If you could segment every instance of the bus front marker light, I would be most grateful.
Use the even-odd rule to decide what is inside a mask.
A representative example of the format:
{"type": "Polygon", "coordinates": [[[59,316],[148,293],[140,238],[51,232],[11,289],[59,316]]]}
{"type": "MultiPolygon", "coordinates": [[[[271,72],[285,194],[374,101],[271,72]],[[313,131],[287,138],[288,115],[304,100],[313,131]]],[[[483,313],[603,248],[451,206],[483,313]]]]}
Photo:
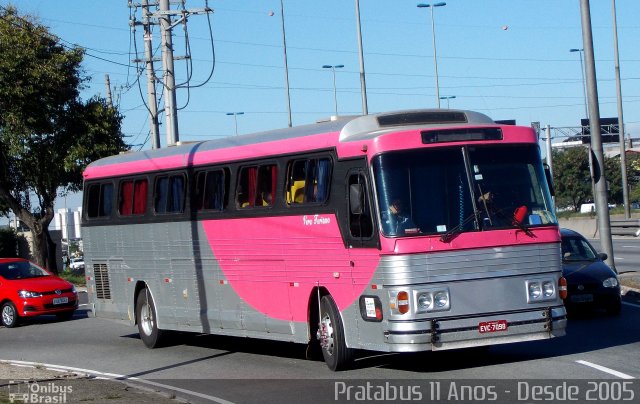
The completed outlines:
{"type": "Polygon", "coordinates": [[[448,307],[449,305],[449,296],[447,292],[445,291],[441,291],[436,293],[434,298],[435,302],[435,305],[437,309],[443,309],[448,307]]]}
{"type": "Polygon", "coordinates": [[[409,310],[409,294],[405,291],[400,291],[397,295],[397,304],[398,310],[400,314],[405,314],[410,311],[409,310]]]}
{"type": "Polygon", "coordinates": [[[555,290],[553,282],[549,281],[545,281],[542,285],[542,292],[544,297],[547,298],[552,296],[555,292],[555,290]]]}
{"type": "Polygon", "coordinates": [[[432,309],[433,303],[433,297],[431,293],[429,292],[419,293],[417,299],[417,303],[418,309],[420,312],[425,311],[432,309]]]}
{"type": "Polygon", "coordinates": [[[539,282],[530,282],[528,286],[528,291],[529,299],[531,300],[535,300],[539,299],[542,293],[542,291],[541,286],[539,282]]]}

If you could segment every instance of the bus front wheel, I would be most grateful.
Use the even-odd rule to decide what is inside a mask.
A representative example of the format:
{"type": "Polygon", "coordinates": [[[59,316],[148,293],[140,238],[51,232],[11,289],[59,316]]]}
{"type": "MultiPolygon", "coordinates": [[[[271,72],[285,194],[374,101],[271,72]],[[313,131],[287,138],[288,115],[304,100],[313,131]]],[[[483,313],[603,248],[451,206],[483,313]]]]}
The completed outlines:
{"type": "Polygon", "coordinates": [[[139,334],[145,345],[149,348],[155,348],[159,346],[162,339],[162,330],[158,329],[156,309],[153,299],[149,291],[146,288],[139,291],[136,306],[136,315],[139,334]]]}
{"type": "Polygon", "coordinates": [[[351,364],[354,354],[354,350],[346,346],[344,332],[344,328],[337,306],[331,296],[325,296],[321,299],[320,308],[320,316],[319,329],[317,335],[325,362],[330,369],[334,371],[344,370],[351,364]]]}

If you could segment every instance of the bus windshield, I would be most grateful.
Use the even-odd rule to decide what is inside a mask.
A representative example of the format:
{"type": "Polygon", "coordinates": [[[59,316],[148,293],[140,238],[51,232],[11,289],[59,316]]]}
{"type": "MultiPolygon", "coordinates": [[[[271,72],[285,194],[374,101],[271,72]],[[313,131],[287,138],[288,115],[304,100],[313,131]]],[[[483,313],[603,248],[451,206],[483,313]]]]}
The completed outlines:
{"type": "Polygon", "coordinates": [[[556,224],[557,220],[553,212],[551,198],[537,145],[497,145],[452,147],[390,152],[373,157],[373,166],[380,214],[381,228],[384,235],[393,237],[432,234],[439,234],[446,238],[462,232],[519,227],[526,231],[530,226],[556,224]]]}

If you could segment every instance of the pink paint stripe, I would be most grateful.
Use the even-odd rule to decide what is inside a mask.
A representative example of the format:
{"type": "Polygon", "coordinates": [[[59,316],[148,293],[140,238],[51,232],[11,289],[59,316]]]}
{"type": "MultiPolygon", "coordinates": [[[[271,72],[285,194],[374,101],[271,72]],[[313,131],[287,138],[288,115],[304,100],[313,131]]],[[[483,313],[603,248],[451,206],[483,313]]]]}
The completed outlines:
{"type": "Polygon", "coordinates": [[[101,166],[89,166],[83,173],[85,180],[114,176],[131,175],[146,172],[184,168],[190,165],[198,166],[213,163],[219,163],[294,152],[300,152],[333,147],[337,144],[338,132],[331,132],[306,137],[268,142],[197,152],[191,156],[186,153],[173,156],[143,159],[137,161],[117,163],[101,166]]]}
{"type": "Polygon", "coordinates": [[[448,243],[441,241],[439,236],[420,237],[399,239],[392,239],[381,237],[381,247],[383,253],[404,254],[431,252],[440,252],[484,248],[512,246],[530,244],[537,244],[560,243],[560,235],[557,227],[546,227],[531,229],[535,237],[530,237],[520,230],[516,229],[495,230],[482,232],[466,232],[461,234],[448,243]]]}

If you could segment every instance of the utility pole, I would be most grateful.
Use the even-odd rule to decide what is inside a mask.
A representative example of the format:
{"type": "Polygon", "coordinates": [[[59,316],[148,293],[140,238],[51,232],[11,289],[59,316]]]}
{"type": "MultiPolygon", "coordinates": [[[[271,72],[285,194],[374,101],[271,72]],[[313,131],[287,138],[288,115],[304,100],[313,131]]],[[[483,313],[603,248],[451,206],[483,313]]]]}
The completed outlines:
{"type": "Polygon", "coordinates": [[[109,75],[105,73],[105,77],[106,95],[107,95],[106,100],[108,106],[112,108],[113,107],[112,96],[110,81],[109,75]]]}
{"type": "Polygon", "coordinates": [[[142,0],[142,9],[144,36],[144,47],[147,78],[147,83],[148,99],[147,104],[149,113],[150,129],[150,135],[152,142],[152,148],[156,149],[160,148],[159,127],[156,91],[156,80],[153,62],[152,43],[152,37],[149,7],[148,0],[142,0]]]}
{"type": "Polygon", "coordinates": [[[546,125],[545,133],[546,135],[546,153],[547,155],[546,162],[549,167],[550,173],[553,179],[553,173],[552,152],[552,148],[551,129],[550,125],[546,125]]]}
{"type": "Polygon", "coordinates": [[[169,8],[169,0],[159,0],[159,17],[161,32],[161,43],[163,59],[165,103],[166,133],[166,142],[167,146],[175,145],[179,140],[176,93],[175,92],[175,74],[173,54],[172,29],[171,12],[169,8]]]}
{"type": "Polygon", "coordinates": [[[587,83],[587,91],[589,107],[589,118],[591,137],[591,150],[590,155],[593,159],[592,176],[595,186],[594,193],[598,227],[600,234],[601,246],[608,257],[606,261],[615,271],[615,264],[611,234],[606,179],[604,169],[604,159],[601,134],[596,74],[589,0],[580,0],[582,31],[587,83]]]}

